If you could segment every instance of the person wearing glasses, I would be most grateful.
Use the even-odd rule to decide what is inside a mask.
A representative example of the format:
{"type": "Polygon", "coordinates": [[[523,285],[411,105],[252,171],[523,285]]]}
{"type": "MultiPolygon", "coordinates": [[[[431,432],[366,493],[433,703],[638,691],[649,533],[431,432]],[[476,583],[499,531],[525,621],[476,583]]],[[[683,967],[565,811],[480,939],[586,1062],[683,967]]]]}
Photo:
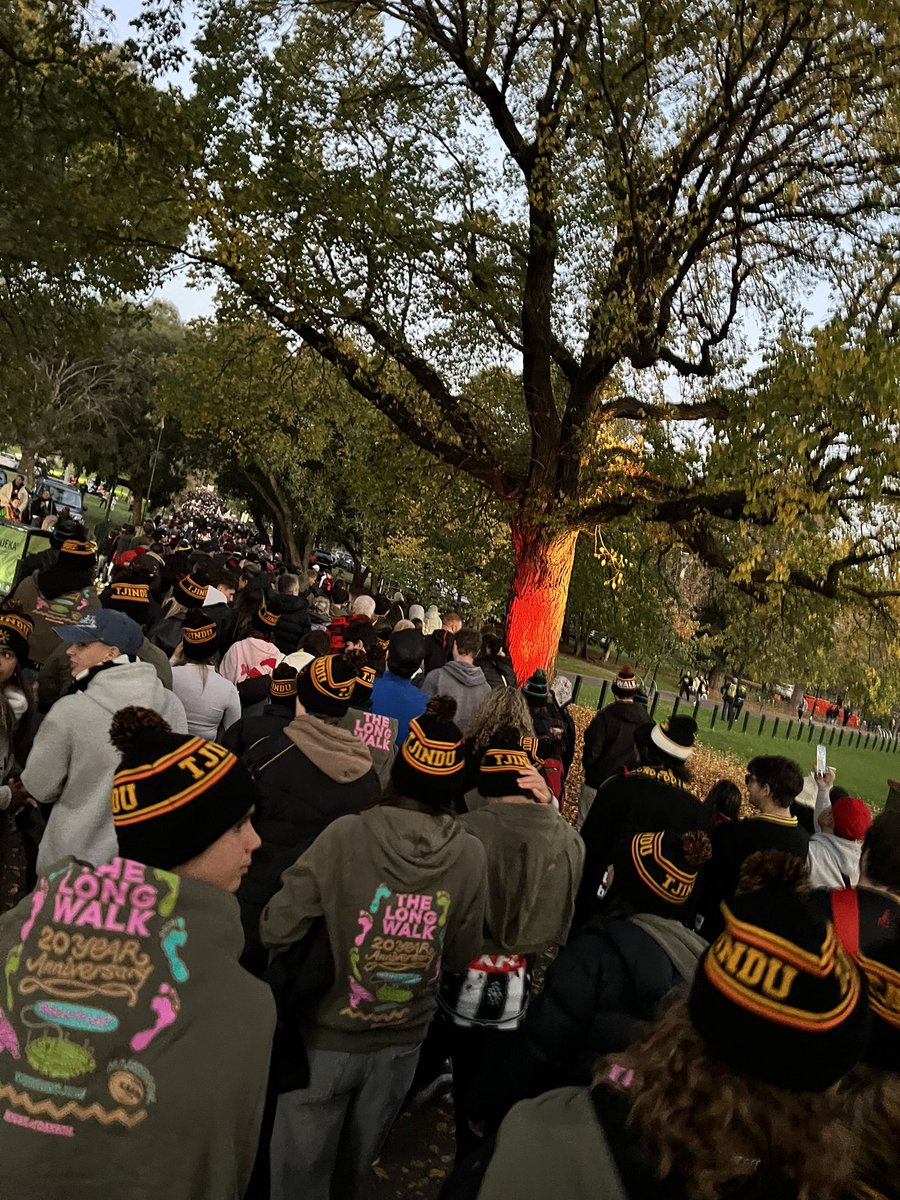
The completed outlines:
{"type": "Polygon", "coordinates": [[[791,806],[803,788],[803,773],[795,762],[782,756],[760,756],[749,761],[745,781],[748,798],[755,811],[749,818],[718,826],[710,832],[713,854],[704,871],[698,929],[708,941],[714,940],[723,929],[720,903],[734,895],[742,865],[749,856],[757,851],[776,850],[788,853],[806,861],[810,836],[792,813],[791,806]]]}

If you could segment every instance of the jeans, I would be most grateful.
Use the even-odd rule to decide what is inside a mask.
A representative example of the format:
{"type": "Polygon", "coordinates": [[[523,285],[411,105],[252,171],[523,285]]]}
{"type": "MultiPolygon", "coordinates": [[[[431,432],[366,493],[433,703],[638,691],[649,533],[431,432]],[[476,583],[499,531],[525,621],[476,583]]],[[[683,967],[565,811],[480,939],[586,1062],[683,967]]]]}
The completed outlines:
{"type": "Polygon", "coordinates": [[[372,1182],[371,1164],[377,1157],[413,1079],[420,1049],[420,1045],[389,1046],[376,1051],[352,1053],[317,1049],[308,1050],[310,1081],[308,1088],[283,1094],[279,1099],[271,1147],[272,1200],[361,1200],[369,1194],[372,1182]]]}

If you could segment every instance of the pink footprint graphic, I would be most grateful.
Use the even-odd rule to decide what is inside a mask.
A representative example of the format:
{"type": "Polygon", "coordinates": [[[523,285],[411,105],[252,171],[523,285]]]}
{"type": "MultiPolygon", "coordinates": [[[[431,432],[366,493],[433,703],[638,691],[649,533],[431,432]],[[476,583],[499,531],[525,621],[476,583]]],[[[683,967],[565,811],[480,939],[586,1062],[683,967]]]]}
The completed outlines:
{"type": "Polygon", "coordinates": [[[23,924],[21,932],[21,939],[23,943],[29,936],[36,919],[43,907],[48,893],[48,884],[46,880],[42,880],[33,896],[31,910],[30,914],[23,924]]]}
{"type": "Polygon", "coordinates": [[[20,1050],[17,1036],[14,1029],[1,1009],[0,1010],[0,1052],[4,1051],[8,1051],[14,1059],[18,1060],[20,1057],[20,1050]]]}
{"type": "Polygon", "coordinates": [[[172,1025],[176,1019],[179,1011],[180,1005],[177,994],[170,985],[163,983],[157,995],[151,1002],[151,1008],[157,1015],[157,1020],[151,1028],[139,1032],[132,1037],[130,1044],[132,1050],[139,1053],[146,1049],[160,1032],[172,1025]]]}
{"type": "Polygon", "coordinates": [[[371,929],[373,924],[372,917],[364,910],[360,910],[358,923],[361,927],[361,931],[358,936],[354,939],[354,945],[361,946],[364,941],[366,936],[371,929]]]}

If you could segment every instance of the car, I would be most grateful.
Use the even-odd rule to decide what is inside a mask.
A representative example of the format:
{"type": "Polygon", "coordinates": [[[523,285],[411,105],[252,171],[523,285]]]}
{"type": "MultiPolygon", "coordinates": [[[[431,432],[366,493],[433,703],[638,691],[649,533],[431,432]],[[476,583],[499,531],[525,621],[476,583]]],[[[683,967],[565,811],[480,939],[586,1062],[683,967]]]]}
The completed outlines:
{"type": "Polygon", "coordinates": [[[59,479],[45,476],[38,481],[33,495],[39,497],[45,489],[49,491],[52,499],[58,511],[67,506],[71,515],[75,519],[81,521],[84,516],[84,504],[81,490],[76,486],[59,479]]]}
{"type": "Polygon", "coordinates": [[[310,565],[316,565],[323,569],[329,569],[333,568],[335,560],[334,554],[324,550],[314,549],[310,559],[310,565]]]}

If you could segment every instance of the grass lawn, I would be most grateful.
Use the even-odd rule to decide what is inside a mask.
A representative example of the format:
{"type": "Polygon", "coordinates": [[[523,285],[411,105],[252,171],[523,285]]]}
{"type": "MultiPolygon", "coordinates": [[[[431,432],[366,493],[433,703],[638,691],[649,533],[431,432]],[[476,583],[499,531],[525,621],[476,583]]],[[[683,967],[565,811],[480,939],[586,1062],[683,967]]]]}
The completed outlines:
{"type": "MultiPolygon", "coordinates": [[[[801,740],[797,739],[798,725],[793,723],[789,741],[785,736],[789,720],[780,718],[777,736],[772,738],[773,718],[766,715],[763,733],[759,735],[759,715],[750,714],[746,733],[741,731],[743,717],[729,730],[719,717],[714,728],[710,728],[711,709],[701,709],[698,714],[699,740],[711,749],[729,754],[743,762],[761,754],[778,754],[794,759],[805,773],[815,769],[816,747],[822,728],[815,725],[812,743],[808,742],[809,724],[803,724],[801,740]]],[[[838,746],[839,729],[834,731],[834,744],[829,746],[832,730],[828,728],[824,731],[828,765],[836,768],[836,783],[868,801],[877,810],[883,808],[887,795],[889,778],[900,779],[900,752],[882,751],[874,737],[867,748],[864,734],[860,747],[856,747],[856,732],[850,737],[845,729],[842,745],[838,746]]],[[[593,708],[599,696],[599,688],[584,686],[579,694],[578,703],[593,708]]],[[[654,715],[658,721],[671,713],[672,703],[660,701],[654,715]]],[[[678,711],[690,714],[693,706],[681,705],[678,711]]],[[[605,704],[612,699],[608,690],[605,704]]]]}

